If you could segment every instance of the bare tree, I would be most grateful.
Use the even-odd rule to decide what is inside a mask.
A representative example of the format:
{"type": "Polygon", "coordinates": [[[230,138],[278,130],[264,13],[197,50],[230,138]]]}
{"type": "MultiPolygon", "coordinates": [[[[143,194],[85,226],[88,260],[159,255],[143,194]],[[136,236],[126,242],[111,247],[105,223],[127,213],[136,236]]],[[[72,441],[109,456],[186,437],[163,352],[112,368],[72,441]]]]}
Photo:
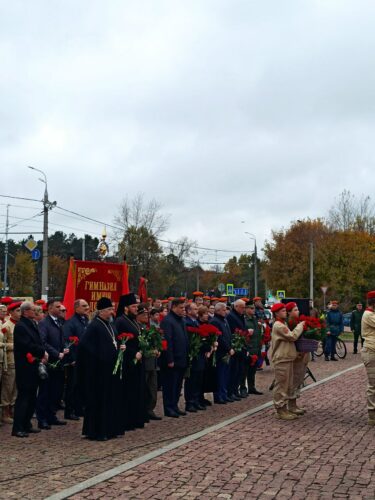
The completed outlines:
{"type": "Polygon", "coordinates": [[[148,233],[156,237],[160,236],[168,229],[169,223],[169,215],[161,213],[162,205],[154,199],[149,201],[145,201],[143,193],[138,193],[133,199],[125,198],[122,203],[119,210],[119,215],[115,216],[114,221],[117,226],[121,228],[121,239],[129,228],[133,228],[136,230],[142,228],[146,229],[148,233]]]}
{"type": "Polygon", "coordinates": [[[355,197],[349,190],[344,190],[335,201],[329,212],[327,221],[330,228],[334,230],[343,231],[360,231],[375,234],[375,212],[374,205],[371,201],[370,197],[362,195],[358,201],[355,197]]]}

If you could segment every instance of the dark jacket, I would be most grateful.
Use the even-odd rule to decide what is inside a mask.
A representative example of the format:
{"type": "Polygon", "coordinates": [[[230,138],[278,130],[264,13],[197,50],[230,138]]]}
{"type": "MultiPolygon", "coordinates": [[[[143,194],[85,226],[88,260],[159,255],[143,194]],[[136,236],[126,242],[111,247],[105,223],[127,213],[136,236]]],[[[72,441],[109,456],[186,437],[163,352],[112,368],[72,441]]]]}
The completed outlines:
{"type": "Polygon", "coordinates": [[[250,339],[248,346],[248,351],[250,355],[256,355],[260,356],[262,344],[262,332],[261,328],[258,323],[258,320],[255,315],[253,317],[245,315],[245,319],[246,329],[252,329],[254,330],[253,334],[250,339]]]}
{"type": "Polygon", "coordinates": [[[39,360],[44,356],[45,351],[36,322],[22,316],[19,322],[15,325],[14,334],[14,352],[16,375],[16,379],[17,387],[27,388],[32,387],[38,384],[38,362],[36,361],[32,364],[27,361],[26,355],[29,353],[39,360]]]}
{"type": "Polygon", "coordinates": [[[350,323],[350,329],[357,334],[361,334],[361,323],[364,310],[360,311],[356,308],[352,313],[350,323]]]}
{"type": "Polygon", "coordinates": [[[233,309],[230,312],[226,317],[232,333],[233,334],[236,329],[245,330],[246,326],[245,323],[245,319],[244,315],[240,315],[237,311],[233,309]]]}
{"type": "Polygon", "coordinates": [[[161,328],[164,332],[164,336],[167,341],[166,364],[173,363],[176,368],[186,368],[188,365],[188,359],[189,343],[188,336],[186,331],[184,319],[176,314],[171,310],[161,322],[161,328]]]}
{"type": "Polygon", "coordinates": [[[231,330],[228,322],[226,318],[219,315],[215,314],[210,323],[219,329],[223,333],[218,336],[218,346],[216,356],[219,359],[223,358],[224,356],[228,354],[231,348],[231,330]]]}
{"type": "Polygon", "coordinates": [[[53,363],[59,359],[59,353],[63,352],[64,348],[64,340],[63,336],[62,327],[57,325],[51,316],[47,315],[39,324],[39,329],[42,340],[46,350],[49,355],[49,362],[53,363]]]}
{"type": "MultiPolygon", "coordinates": [[[[75,313],[70,319],[65,322],[62,328],[64,341],[66,344],[70,344],[69,338],[74,336],[79,338],[80,342],[86,329],[89,321],[87,317],[79,315],[75,313]]],[[[69,355],[64,357],[64,363],[68,362],[72,362],[76,361],[77,357],[77,352],[78,346],[73,345],[68,349],[70,350],[69,355]]]]}
{"type": "Polygon", "coordinates": [[[326,320],[328,329],[331,333],[331,335],[338,336],[343,332],[344,328],[343,320],[343,316],[341,312],[338,310],[330,310],[327,314],[326,320]]]}

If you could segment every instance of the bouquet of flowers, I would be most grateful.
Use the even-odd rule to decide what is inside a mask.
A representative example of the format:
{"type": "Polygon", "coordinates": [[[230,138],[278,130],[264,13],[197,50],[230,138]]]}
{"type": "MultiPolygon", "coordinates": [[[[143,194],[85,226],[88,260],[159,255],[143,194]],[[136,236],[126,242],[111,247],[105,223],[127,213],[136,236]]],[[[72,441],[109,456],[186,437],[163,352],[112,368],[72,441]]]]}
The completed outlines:
{"type": "MultiPolygon", "coordinates": [[[[120,349],[119,349],[116,362],[112,373],[114,375],[116,375],[119,370],[119,374],[121,380],[122,379],[122,375],[123,369],[122,371],[123,364],[124,350],[120,349]]],[[[134,334],[130,333],[122,333],[117,336],[117,339],[120,343],[120,345],[126,345],[127,341],[134,338],[134,334]]]]}
{"type": "Polygon", "coordinates": [[[198,329],[200,335],[202,339],[208,339],[209,344],[213,350],[212,359],[212,363],[215,368],[216,364],[216,354],[218,337],[222,334],[220,330],[215,326],[208,323],[201,323],[198,329]]]}
{"type": "Polygon", "coordinates": [[[248,330],[244,330],[236,328],[232,336],[232,346],[233,350],[237,353],[241,352],[248,347],[247,346],[249,340],[253,333],[248,330]]]}
{"type": "Polygon", "coordinates": [[[321,341],[325,335],[327,330],[325,320],[321,320],[320,318],[316,318],[309,316],[301,315],[296,319],[288,322],[288,324],[291,329],[295,327],[299,322],[303,321],[305,322],[302,337],[308,339],[314,340],[321,341]]]}
{"type": "Polygon", "coordinates": [[[188,326],[187,329],[188,334],[189,338],[189,367],[191,367],[192,362],[198,355],[200,351],[201,345],[201,339],[200,332],[198,327],[192,327],[188,326]]]}
{"type": "Polygon", "coordinates": [[[148,329],[143,330],[138,337],[141,352],[144,357],[151,357],[156,355],[156,351],[158,352],[162,352],[162,341],[163,343],[162,335],[162,331],[158,328],[153,326],[148,329]]]}

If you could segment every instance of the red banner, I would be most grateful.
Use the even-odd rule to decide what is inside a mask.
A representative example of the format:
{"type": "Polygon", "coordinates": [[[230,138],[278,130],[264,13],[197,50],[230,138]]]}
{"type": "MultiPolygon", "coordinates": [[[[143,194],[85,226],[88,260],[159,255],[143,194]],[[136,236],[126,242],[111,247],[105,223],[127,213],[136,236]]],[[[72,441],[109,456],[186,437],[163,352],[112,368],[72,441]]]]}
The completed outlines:
{"type": "Polygon", "coordinates": [[[70,317],[74,312],[74,301],[78,299],[83,299],[87,301],[90,307],[90,311],[94,311],[98,300],[102,297],[106,297],[110,298],[116,308],[121,294],[129,293],[128,280],[128,269],[126,263],[118,264],[90,261],[75,260],[71,259],[67,279],[64,300],[64,304],[67,309],[67,317],[70,317]]]}

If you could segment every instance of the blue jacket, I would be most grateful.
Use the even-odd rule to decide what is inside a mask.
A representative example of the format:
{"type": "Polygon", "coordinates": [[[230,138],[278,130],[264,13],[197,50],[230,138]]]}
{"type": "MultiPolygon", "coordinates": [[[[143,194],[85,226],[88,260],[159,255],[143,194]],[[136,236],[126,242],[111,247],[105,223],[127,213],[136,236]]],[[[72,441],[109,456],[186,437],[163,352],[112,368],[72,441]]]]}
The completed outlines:
{"type": "Polygon", "coordinates": [[[219,315],[215,314],[210,323],[219,329],[222,333],[218,338],[218,347],[216,355],[219,360],[229,353],[231,346],[231,330],[228,322],[226,318],[219,315]]]}
{"type": "Polygon", "coordinates": [[[188,362],[189,341],[185,326],[184,318],[176,315],[172,310],[162,321],[160,326],[164,333],[164,336],[167,341],[166,362],[168,364],[173,362],[176,368],[187,368],[188,362]]]}
{"type": "Polygon", "coordinates": [[[331,333],[331,335],[337,336],[341,333],[342,333],[344,329],[343,318],[343,314],[338,310],[330,310],[327,314],[326,320],[328,329],[331,333]]]}
{"type": "Polygon", "coordinates": [[[58,326],[50,315],[47,315],[39,324],[40,335],[46,350],[49,355],[49,362],[52,363],[59,359],[59,355],[64,349],[64,340],[61,326],[58,326]]]}

